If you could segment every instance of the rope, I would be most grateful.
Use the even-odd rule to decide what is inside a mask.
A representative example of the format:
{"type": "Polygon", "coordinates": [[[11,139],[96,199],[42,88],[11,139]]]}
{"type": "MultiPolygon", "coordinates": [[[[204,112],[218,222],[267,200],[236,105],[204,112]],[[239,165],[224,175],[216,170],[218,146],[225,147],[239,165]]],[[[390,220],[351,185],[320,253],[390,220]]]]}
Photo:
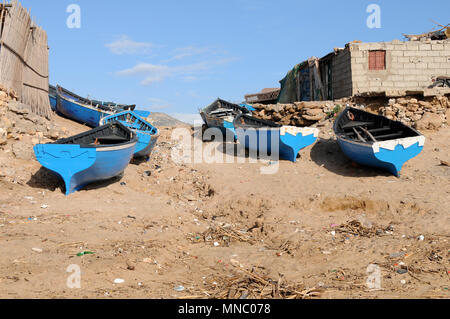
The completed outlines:
{"type": "Polygon", "coordinates": [[[0,46],[6,48],[19,58],[23,64],[33,71],[35,73],[42,78],[47,78],[50,76],[46,75],[42,75],[26,62],[20,54],[19,54],[12,48],[2,40],[0,40],[0,46]]]}
{"type": "Polygon", "coordinates": [[[49,92],[49,91],[39,87],[25,83],[23,83],[23,85],[29,87],[40,90],[48,94],[49,92]]]}

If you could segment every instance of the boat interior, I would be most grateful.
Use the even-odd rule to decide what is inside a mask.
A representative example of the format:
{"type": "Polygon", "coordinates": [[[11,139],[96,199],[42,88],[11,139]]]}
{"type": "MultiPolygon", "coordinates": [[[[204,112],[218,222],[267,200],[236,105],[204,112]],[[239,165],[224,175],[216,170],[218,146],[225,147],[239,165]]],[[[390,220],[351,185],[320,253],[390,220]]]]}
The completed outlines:
{"type": "Polygon", "coordinates": [[[246,108],[220,99],[219,99],[201,111],[208,115],[216,117],[225,117],[227,116],[241,114],[241,113],[246,114],[251,112],[246,108]]]}
{"type": "Polygon", "coordinates": [[[97,147],[115,145],[130,142],[133,138],[131,131],[119,122],[113,122],[84,133],[65,139],[58,140],[53,144],[79,145],[83,147],[97,147]]]}
{"type": "Polygon", "coordinates": [[[421,135],[417,131],[399,122],[390,120],[385,117],[373,114],[360,110],[352,108],[347,108],[339,118],[335,128],[337,134],[346,139],[371,144],[379,142],[404,138],[417,136],[421,135]]]}
{"type": "Polygon", "coordinates": [[[132,129],[149,133],[153,135],[158,133],[158,129],[153,126],[149,123],[147,123],[139,118],[128,112],[122,114],[114,115],[110,121],[120,121],[128,123],[132,123],[133,125],[132,129]]]}
{"type": "Polygon", "coordinates": [[[254,117],[247,115],[241,115],[236,118],[234,124],[235,128],[240,128],[244,129],[255,128],[255,129],[262,128],[279,128],[283,126],[274,122],[258,119],[254,117]]]}

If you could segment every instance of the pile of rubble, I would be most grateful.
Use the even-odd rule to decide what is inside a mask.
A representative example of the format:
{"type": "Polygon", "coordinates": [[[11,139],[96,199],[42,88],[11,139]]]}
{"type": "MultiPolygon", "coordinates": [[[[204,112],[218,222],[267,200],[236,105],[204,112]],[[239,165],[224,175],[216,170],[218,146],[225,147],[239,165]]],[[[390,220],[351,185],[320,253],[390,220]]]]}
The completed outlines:
{"type": "Polygon", "coordinates": [[[272,105],[254,104],[253,106],[256,110],[254,116],[261,119],[273,121],[282,125],[299,126],[309,126],[321,121],[331,114],[335,109],[337,107],[351,103],[350,101],[339,100],[335,102],[331,101],[319,102],[296,102],[292,104],[278,104],[272,105]]]}
{"type": "Polygon", "coordinates": [[[439,129],[445,122],[450,123],[450,101],[448,96],[443,96],[439,97],[436,97],[420,99],[420,100],[414,97],[403,97],[395,99],[390,99],[387,106],[380,108],[381,114],[390,119],[400,121],[405,124],[410,125],[420,130],[427,129],[439,129]]]}
{"type": "Polygon", "coordinates": [[[372,97],[344,99],[334,101],[302,102],[296,102],[292,104],[281,104],[269,105],[257,104],[253,105],[256,110],[254,116],[261,119],[273,121],[282,125],[301,126],[310,126],[334,116],[338,112],[348,106],[365,109],[370,112],[385,116],[390,119],[395,120],[414,127],[420,130],[433,129],[439,129],[442,125],[446,123],[450,124],[450,95],[427,97],[419,97],[407,96],[393,99],[372,97]]]}
{"type": "Polygon", "coordinates": [[[33,151],[33,145],[40,143],[47,143],[67,136],[67,130],[63,128],[59,128],[50,121],[42,117],[36,115],[31,111],[31,107],[19,102],[16,94],[12,91],[6,90],[0,87],[0,150],[3,158],[12,155],[12,158],[24,160],[30,160],[34,158],[33,151]]]}

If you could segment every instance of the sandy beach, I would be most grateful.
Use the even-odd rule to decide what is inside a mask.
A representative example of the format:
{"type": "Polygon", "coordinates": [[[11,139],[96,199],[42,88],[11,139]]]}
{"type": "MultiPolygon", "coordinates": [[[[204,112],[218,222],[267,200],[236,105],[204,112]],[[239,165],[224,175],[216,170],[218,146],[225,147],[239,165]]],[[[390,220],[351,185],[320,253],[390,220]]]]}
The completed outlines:
{"type": "MultiPolygon", "coordinates": [[[[131,162],[122,178],[90,186],[68,197],[64,196],[61,181],[42,168],[36,160],[13,160],[12,152],[0,152],[1,171],[16,169],[14,180],[1,176],[0,209],[0,298],[238,298],[243,296],[269,298],[275,281],[281,297],[326,298],[449,298],[449,242],[450,172],[448,168],[450,127],[424,132],[427,140],[423,153],[406,164],[399,179],[383,171],[353,165],[342,153],[332,133],[331,121],[321,128],[319,140],[315,145],[302,151],[297,163],[281,161],[277,174],[262,175],[260,169],[271,164],[266,162],[221,164],[178,164],[170,158],[174,148],[181,149],[180,142],[172,139],[173,127],[161,128],[161,136],[150,162],[131,162]],[[77,265],[81,271],[81,289],[69,289],[67,283],[71,273],[66,271],[70,265],[77,265]],[[367,283],[374,266],[381,272],[379,289],[369,289],[367,283]],[[83,252],[95,253],[76,256],[83,252]]],[[[85,131],[86,127],[54,115],[54,123],[71,134],[85,131]]],[[[207,145],[218,151],[224,148],[220,143],[212,142],[207,145]]]]}

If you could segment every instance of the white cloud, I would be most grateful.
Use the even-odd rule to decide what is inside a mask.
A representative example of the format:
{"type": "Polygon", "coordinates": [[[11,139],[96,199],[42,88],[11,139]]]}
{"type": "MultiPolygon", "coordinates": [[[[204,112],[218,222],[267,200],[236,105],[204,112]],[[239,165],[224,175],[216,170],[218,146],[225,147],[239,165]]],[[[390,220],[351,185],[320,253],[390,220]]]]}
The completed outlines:
{"type": "Polygon", "coordinates": [[[200,115],[201,114],[195,113],[197,114],[185,113],[169,113],[168,115],[172,116],[172,117],[185,123],[190,124],[202,123],[203,120],[202,119],[200,115]]]}
{"type": "Polygon", "coordinates": [[[149,108],[153,110],[161,110],[166,109],[171,107],[172,105],[166,101],[156,98],[150,98],[148,99],[151,104],[149,108]]]}
{"type": "Polygon", "coordinates": [[[138,42],[131,40],[128,36],[124,35],[120,37],[120,38],[113,42],[105,45],[113,54],[122,55],[126,54],[130,55],[142,53],[140,54],[146,54],[150,53],[152,48],[159,47],[149,42],[138,42]]]}
{"type": "Polygon", "coordinates": [[[191,64],[179,66],[158,65],[147,63],[139,63],[132,68],[123,70],[115,73],[120,76],[143,76],[144,78],[141,82],[142,86],[147,86],[157,82],[161,82],[168,78],[177,77],[186,80],[195,80],[195,75],[209,70],[217,66],[229,63],[235,59],[223,58],[222,59],[212,60],[191,64]]]}
{"type": "Polygon", "coordinates": [[[161,62],[165,63],[176,60],[180,60],[185,58],[203,54],[210,52],[213,49],[206,47],[202,47],[204,48],[193,46],[187,46],[189,47],[178,48],[174,50],[173,49],[172,55],[174,55],[170,58],[161,62]]]}

